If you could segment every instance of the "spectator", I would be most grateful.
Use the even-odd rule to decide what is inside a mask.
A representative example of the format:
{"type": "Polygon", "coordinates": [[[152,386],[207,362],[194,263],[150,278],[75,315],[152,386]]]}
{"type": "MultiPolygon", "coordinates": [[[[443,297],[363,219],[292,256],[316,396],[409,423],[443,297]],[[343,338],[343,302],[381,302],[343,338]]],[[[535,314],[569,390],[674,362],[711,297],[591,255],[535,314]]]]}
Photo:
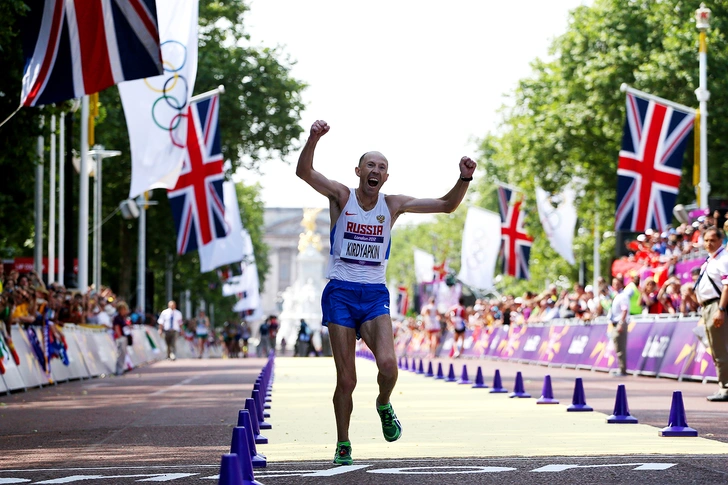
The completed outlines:
{"type": "Polygon", "coordinates": [[[176,309],[176,302],[172,300],[168,302],[168,307],[159,314],[158,322],[160,335],[163,333],[167,347],[167,358],[173,361],[176,360],[176,340],[183,323],[183,317],[181,312],[176,309]]]}
{"type": "Polygon", "coordinates": [[[115,373],[118,377],[124,374],[127,352],[127,347],[132,343],[130,341],[132,337],[131,330],[131,323],[128,317],[129,313],[129,306],[123,301],[117,304],[116,313],[112,321],[113,332],[117,350],[117,355],[115,373]]]}
{"type": "Polygon", "coordinates": [[[277,334],[279,329],[279,323],[276,315],[270,315],[269,318],[269,344],[275,355],[277,334]]]}

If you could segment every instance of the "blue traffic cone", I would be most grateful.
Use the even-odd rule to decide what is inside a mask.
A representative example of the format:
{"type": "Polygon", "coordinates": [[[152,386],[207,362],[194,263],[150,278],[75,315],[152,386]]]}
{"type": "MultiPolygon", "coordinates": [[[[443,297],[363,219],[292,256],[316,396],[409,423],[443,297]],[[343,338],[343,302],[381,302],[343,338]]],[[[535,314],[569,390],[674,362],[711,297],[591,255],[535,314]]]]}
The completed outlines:
{"type": "Polygon", "coordinates": [[[419,364],[416,374],[423,375],[424,373],[423,362],[421,358],[419,364]]]}
{"type": "Polygon", "coordinates": [[[417,371],[417,367],[415,358],[413,356],[412,361],[410,371],[414,373],[418,372],[417,371]]]}
{"type": "Polygon", "coordinates": [[[529,398],[532,396],[525,392],[522,375],[519,370],[516,375],[514,392],[510,393],[508,397],[512,398],[516,397],[521,398],[529,398]]]}
{"type": "Polygon", "coordinates": [[[425,373],[425,377],[434,377],[434,376],[432,364],[431,360],[428,364],[428,369],[426,375],[425,373]]]}
{"type": "Polygon", "coordinates": [[[567,412],[587,412],[594,411],[592,407],[587,405],[585,401],[585,395],[583,385],[582,378],[575,378],[575,386],[571,405],[567,407],[567,412]]]}
{"type": "Polygon", "coordinates": [[[250,413],[256,444],[268,444],[268,438],[260,434],[259,420],[257,412],[257,406],[252,398],[247,398],[245,401],[245,409],[250,413]]]}
{"type": "Polygon", "coordinates": [[[222,454],[219,476],[218,485],[242,485],[244,484],[239,460],[237,454],[222,454]]]}
{"type": "Polygon", "coordinates": [[[403,370],[409,370],[408,362],[406,357],[402,360],[404,360],[403,366],[403,370]]]}
{"type": "Polygon", "coordinates": [[[475,388],[487,388],[488,386],[484,384],[484,381],[481,367],[479,365],[477,371],[476,375],[475,382],[472,387],[475,388]]]}
{"type": "Polygon", "coordinates": [[[403,368],[402,361],[402,357],[399,357],[398,362],[398,369],[402,369],[403,368]]]}
{"type": "Polygon", "coordinates": [[[444,377],[442,367],[442,363],[438,363],[438,367],[437,374],[435,378],[436,380],[440,380],[444,379],[444,377]]]}
{"type": "Polygon", "coordinates": [[[246,437],[244,428],[240,427],[236,427],[233,431],[233,439],[231,445],[231,454],[237,454],[239,466],[242,473],[243,484],[258,483],[254,478],[253,467],[246,437]]]}
{"type": "Polygon", "coordinates": [[[658,431],[658,436],[669,437],[698,437],[698,431],[688,426],[681,391],[673,391],[672,403],[669,418],[668,426],[658,431]]]}
{"type": "Polygon", "coordinates": [[[447,378],[444,380],[447,382],[456,382],[456,377],[455,377],[453,364],[452,363],[449,365],[449,369],[447,378]]]}
{"type": "Polygon", "coordinates": [[[551,375],[547,375],[544,377],[544,381],[542,389],[542,393],[541,397],[537,400],[537,404],[559,404],[559,401],[554,398],[553,393],[551,379],[551,375]]]}
{"type": "Polygon", "coordinates": [[[461,378],[456,382],[459,384],[472,384],[472,381],[469,380],[468,371],[467,372],[467,367],[464,363],[461,375],[461,378]]]}
{"type": "Polygon", "coordinates": [[[618,387],[613,414],[607,418],[606,422],[610,424],[637,424],[638,420],[634,417],[630,415],[627,400],[625,384],[620,384],[618,387]]]}
{"type": "Polygon", "coordinates": [[[489,392],[492,393],[507,393],[508,391],[506,388],[502,387],[501,375],[498,369],[496,369],[495,372],[492,387],[489,392]]]}
{"type": "Polygon", "coordinates": [[[244,410],[239,413],[239,417],[237,426],[246,428],[246,436],[248,439],[248,444],[254,468],[259,467],[267,467],[267,461],[266,457],[258,452],[255,444],[255,440],[250,413],[246,410],[244,410]]]}

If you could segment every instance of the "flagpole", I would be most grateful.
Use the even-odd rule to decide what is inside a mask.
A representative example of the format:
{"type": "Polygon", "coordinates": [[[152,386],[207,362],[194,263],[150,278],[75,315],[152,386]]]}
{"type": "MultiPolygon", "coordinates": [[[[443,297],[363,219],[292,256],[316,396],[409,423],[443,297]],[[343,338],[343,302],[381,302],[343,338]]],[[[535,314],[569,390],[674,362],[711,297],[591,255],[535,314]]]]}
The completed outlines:
{"type": "MultiPolygon", "coordinates": [[[[598,280],[601,273],[600,246],[599,217],[598,209],[595,213],[594,229],[593,234],[594,239],[593,256],[593,290],[596,297],[599,293],[599,289],[598,280]]],[[[598,207],[597,203],[594,207],[598,207]]]]}
{"type": "Polygon", "coordinates": [[[58,280],[59,284],[64,285],[64,279],[65,263],[64,265],[65,251],[65,112],[60,113],[59,150],[59,182],[58,237],[58,280]]]}
{"type": "Polygon", "coordinates": [[[673,108],[693,114],[697,113],[695,109],[651,94],[645,92],[634,88],[623,82],[620,87],[620,91],[625,92],[639,96],[673,108]]]}
{"type": "Polygon", "coordinates": [[[88,139],[89,132],[88,128],[89,108],[89,101],[88,96],[84,95],[82,99],[81,108],[81,137],[80,160],[79,208],[78,249],[78,289],[84,294],[88,287],[88,230],[89,192],[88,159],[89,154],[88,139]]]}
{"type": "Polygon", "coordinates": [[[700,8],[695,11],[696,26],[700,32],[699,43],[699,88],[695,91],[700,107],[700,174],[699,207],[703,209],[708,208],[708,196],[710,188],[708,180],[707,154],[708,150],[707,143],[707,135],[708,127],[707,120],[708,116],[707,103],[710,97],[710,93],[707,88],[707,52],[706,31],[710,25],[711,10],[706,7],[704,3],[701,3],[700,8]]]}
{"type": "MultiPolygon", "coordinates": [[[[35,226],[34,249],[34,269],[38,275],[42,278],[43,236],[43,185],[44,167],[44,137],[42,133],[38,136],[37,143],[37,148],[38,162],[36,166],[35,191],[34,207],[35,211],[35,226]]],[[[40,117],[40,125],[41,131],[44,127],[44,117],[40,117]]]]}
{"type": "Polygon", "coordinates": [[[55,282],[55,269],[56,219],[56,116],[52,114],[50,124],[50,155],[49,186],[49,212],[48,235],[48,256],[47,281],[49,285],[55,282]]]}
{"type": "Polygon", "coordinates": [[[198,102],[203,100],[208,99],[216,95],[224,93],[225,89],[224,85],[220,85],[215,89],[211,90],[194,96],[190,98],[189,102],[192,103],[198,102]]]}

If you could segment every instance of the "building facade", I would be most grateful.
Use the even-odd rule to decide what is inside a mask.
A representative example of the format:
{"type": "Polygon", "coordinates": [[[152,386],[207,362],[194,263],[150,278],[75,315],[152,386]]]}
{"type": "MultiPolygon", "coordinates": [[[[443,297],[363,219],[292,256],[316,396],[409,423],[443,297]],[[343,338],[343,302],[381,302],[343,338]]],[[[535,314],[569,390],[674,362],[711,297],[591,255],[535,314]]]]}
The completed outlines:
{"type": "MultiPolygon", "coordinates": [[[[305,230],[302,224],[304,213],[304,208],[266,208],[264,214],[264,222],[265,230],[264,241],[269,247],[268,257],[270,266],[261,295],[261,304],[264,315],[279,315],[283,308],[282,293],[297,280],[297,262],[298,248],[300,236],[305,230]]],[[[316,217],[316,232],[320,237],[322,255],[327,258],[330,250],[330,220],[328,210],[324,209],[319,212],[316,217]]]]}

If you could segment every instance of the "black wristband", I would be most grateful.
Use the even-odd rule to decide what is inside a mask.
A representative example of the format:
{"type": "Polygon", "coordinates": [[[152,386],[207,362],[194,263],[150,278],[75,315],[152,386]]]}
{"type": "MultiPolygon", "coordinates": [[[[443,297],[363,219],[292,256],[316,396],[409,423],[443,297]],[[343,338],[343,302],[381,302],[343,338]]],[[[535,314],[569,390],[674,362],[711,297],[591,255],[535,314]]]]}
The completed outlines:
{"type": "Polygon", "coordinates": [[[473,180],[473,177],[463,177],[461,174],[460,179],[460,180],[465,182],[469,182],[473,180]]]}
{"type": "Polygon", "coordinates": [[[718,307],[719,311],[726,313],[724,312],[726,312],[726,308],[724,307],[720,307],[720,306],[718,307]]]}

